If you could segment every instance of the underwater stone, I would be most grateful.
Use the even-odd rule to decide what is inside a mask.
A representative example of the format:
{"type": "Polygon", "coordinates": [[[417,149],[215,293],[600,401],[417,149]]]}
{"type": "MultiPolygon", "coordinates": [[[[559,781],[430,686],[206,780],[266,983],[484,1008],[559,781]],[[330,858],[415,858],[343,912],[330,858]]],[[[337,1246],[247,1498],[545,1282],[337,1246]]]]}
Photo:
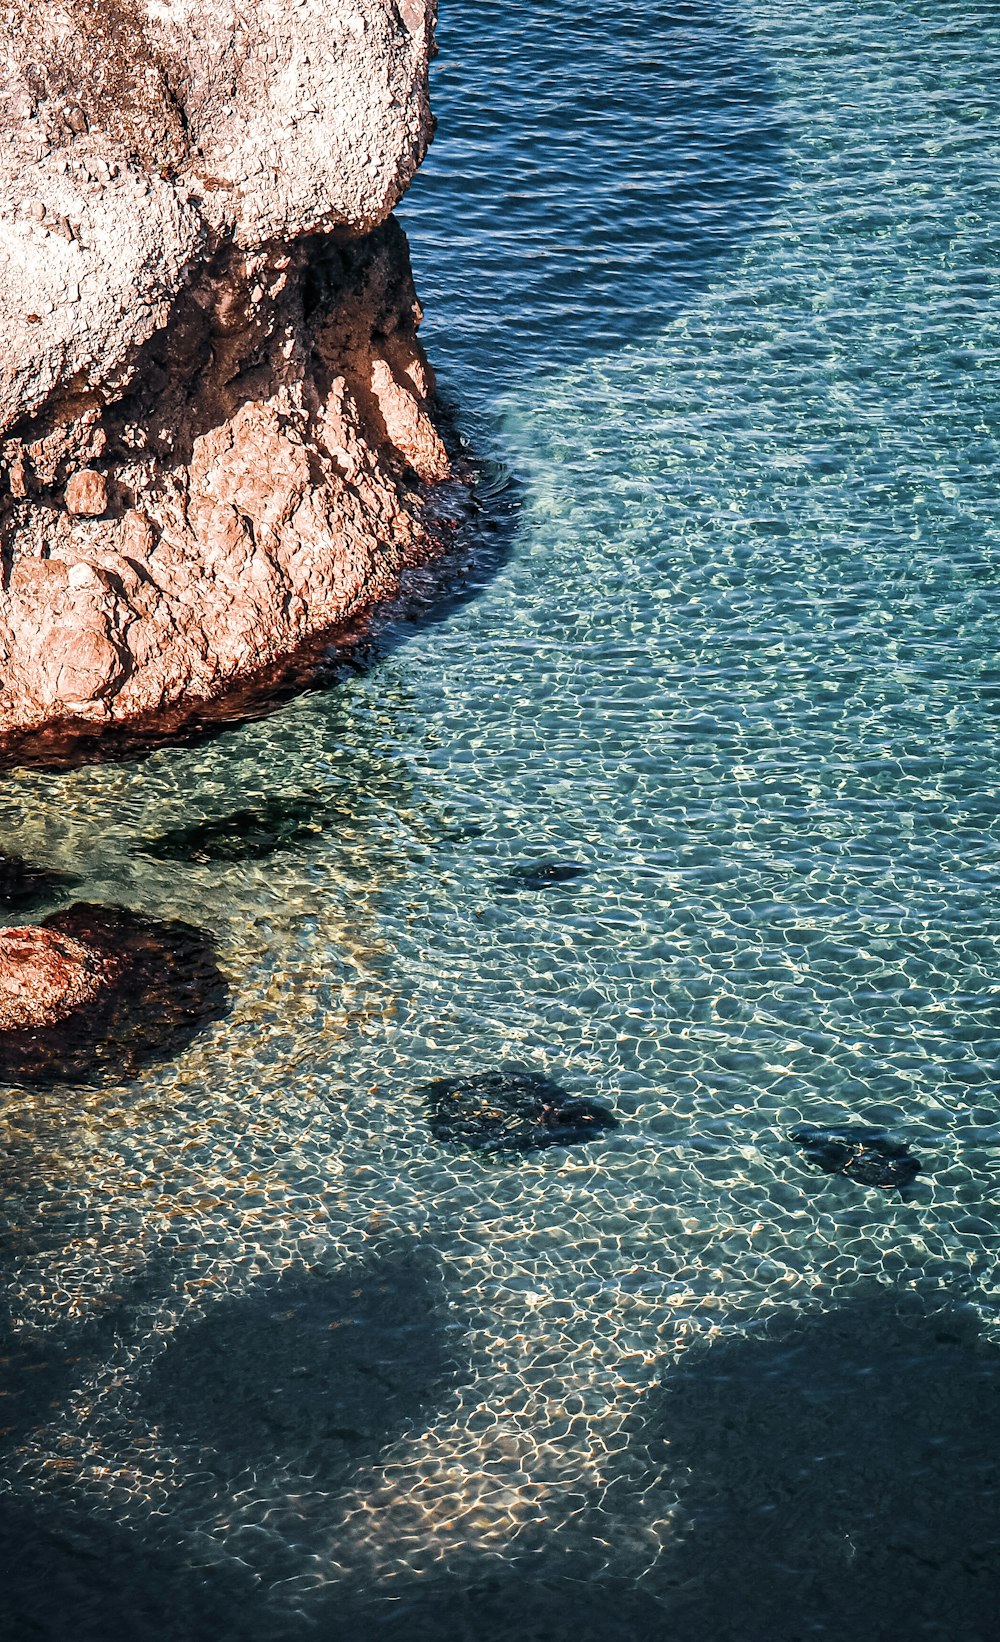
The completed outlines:
{"type": "Polygon", "coordinates": [[[579,863],[564,861],[529,863],[518,866],[496,884],[498,893],[511,894],[523,890],[540,889],[570,881],[586,875],[588,869],[579,863]]]}
{"type": "Polygon", "coordinates": [[[185,1045],[204,1023],[225,1013],[229,988],[216,963],[211,936],[181,921],[159,921],[121,908],[78,903],[43,920],[39,926],[8,931],[0,936],[0,1078],[17,1083],[46,1084],[62,1081],[97,1083],[131,1078],[150,1060],[167,1057],[185,1045]]]}
{"type": "Polygon", "coordinates": [[[803,1126],[791,1132],[790,1139],[804,1151],[809,1160],[826,1173],[839,1173],[860,1184],[876,1186],[883,1189],[903,1188],[910,1184],[922,1166],[910,1155],[908,1146],[885,1135],[881,1130],[859,1126],[849,1126],[825,1128],[803,1126]]]}
{"type": "Polygon", "coordinates": [[[33,866],[25,862],[20,856],[0,853],[0,909],[26,909],[35,907],[58,898],[64,890],[72,886],[75,881],[67,874],[33,866]]]}
{"type": "Polygon", "coordinates": [[[430,1128],[437,1139],[472,1150],[489,1152],[526,1151],[579,1143],[592,1139],[601,1131],[618,1128],[618,1120],[611,1111],[598,1104],[570,1096],[552,1081],[515,1066],[470,1076],[435,1080],[420,1091],[429,1109],[430,1128]]]}

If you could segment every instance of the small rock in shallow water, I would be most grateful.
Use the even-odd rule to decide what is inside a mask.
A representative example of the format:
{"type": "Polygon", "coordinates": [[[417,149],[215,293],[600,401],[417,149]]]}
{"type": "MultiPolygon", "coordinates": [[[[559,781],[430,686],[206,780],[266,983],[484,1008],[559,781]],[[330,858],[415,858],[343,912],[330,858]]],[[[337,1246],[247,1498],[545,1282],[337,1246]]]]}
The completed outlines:
{"type": "Polygon", "coordinates": [[[110,988],[121,974],[122,964],[113,954],[101,951],[54,929],[28,926],[0,931],[0,1032],[11,1032],[53,1025],[85,1007],[110,988]]]}
{"type": "Polygon", "coordinates": [[[240,810],[224,816],[172,829],[142,844],[142,852],[158,858],[194,862],[222,862],[260,859],[321,832],[318,801],[310,798],[268,799],[258,807],[240,810]]]}
{"type": "Polygon", "coordinates": [[[790,1139],[805,1152],[809,1160],[826,1173],[840,1173],[858,1183],[888,1189],[907,1187],[920,1171],[921,1165],[910,1153],[906,1144],[889,1138],[881,1130],[859,1126],[824,1128],[804,1126],[790,1132],[790,1139]]]}
{"type": "Polygon", "coordinates": [[[420,1090],[430,1111],[430,1128],[437,1139],[470,1149],[490,1152],[523,1151],[580,1143],[594,1138],[600,1131],[618,1128],[618,1120],[611,1111],[593,1102],[569,1096],[552,1081],[515,1067],[470,1076],[438,1079],[420,1090]]]}
{"type": "Polygon", "coordinates": [[[178,1052],[207,1021],[225,1014],[229,996],[225,978],[217,967],[211,936],[183,922],[151,919],[122,908],[79,903],[45,918],[40,925],[0,931],[0,1081],[44,1085],[62,1081],[101,1083],[133,1077],[147,1062],[178,1052]]]}
{"type": "Polygon", "coordinates": [[[522,890],[541,889],[570,881],[586,875],[588,869],[581,864],[567,861],[550,861],[552,862],[527,863],[516,867],[496,884],[497,893],[512,894],[522,890]]]}
{"type": "Polygon", "coordinates": [[[0,853],[0,908],[25,910],[56,900],[67,889],[73,887],[75,880],[66,874],[30,865],[17,855],[0,853]]]}

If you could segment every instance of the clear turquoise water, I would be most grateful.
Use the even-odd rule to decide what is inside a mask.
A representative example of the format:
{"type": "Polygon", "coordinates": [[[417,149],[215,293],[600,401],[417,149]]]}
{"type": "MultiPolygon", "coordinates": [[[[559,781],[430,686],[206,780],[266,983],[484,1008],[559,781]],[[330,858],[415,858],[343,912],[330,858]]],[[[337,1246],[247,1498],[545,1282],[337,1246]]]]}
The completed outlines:
{"type": "Polygon", "coordinates": [[[13,1633],[273,1636],[794,1639],[990,1637],[996,1611],[999,1111],[996,408],[997,12],[938,0],[674,5],[538,0],[521,8],[445,0],[436,91],[440,136],[404,207],[431,354],[468,439],[514,475],[499,500],[517,526],[511,555],[475,598],[411,633],[370,671],[211,743],[74,774],[8,776],[0,844],[81,875],[84,894],[198,922],[215,933],[236,1006],[182,1058],[127,1088],[10,1096],[4,1194],[12,1349],[4,1521],[17,1548],[13,1633]],[[432,1143],[415,1090],[427,1078],[509,1058],[616,1105],[623,1129],[605,1143],[492,1167],[432,1143]],[[176,863],[143,854],[142,839],[282,796],[315,796],[318,833],[261,861],[176,863]],[[799,1120],[885,1124],[913,1146],[925,1169],[907,1199],[811,1171],[786,1136],[799,1120]],[[557,857],[586,864],[586,878],[512,896],[496,889],[514,864],[557,857]]]}

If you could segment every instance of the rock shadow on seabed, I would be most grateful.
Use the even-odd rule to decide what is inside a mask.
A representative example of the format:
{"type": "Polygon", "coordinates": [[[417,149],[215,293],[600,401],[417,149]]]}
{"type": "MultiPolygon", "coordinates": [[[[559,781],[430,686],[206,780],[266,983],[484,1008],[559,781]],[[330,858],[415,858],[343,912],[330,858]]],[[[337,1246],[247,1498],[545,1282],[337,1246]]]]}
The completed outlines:
{"type": "Polygon", "coordinates": [[[775,1314],[765,1330],[706,1346],[665,1371],[661,1387],[642,1401],[628,1428],[629,1443],[567,1530],[554,1503],[549,1536],[536,1528],[503,1559],[457,1554],[444,1576],[394,1585],[391,1602],[360,1589],[337,1599],[338,1633],[332,1605],[317,1622],[319,1635],[363,1634],[373,1642],[446,1642],[473,1637],[479,1642],[633,1642],[644,1637],[671,1642],[785,1642],[862,1637],[869,1641],[993,1642],[1000,1603],[1000,1351],[973,1309],[938,1296],[870,1289],[826,1312],[775,1314]],[[676,1535],[654,1559],[643,1547],[643,1528],[676,1511],[676,1535]]]}
{"type": "MultiPolygon", "coordinates": [[[[627,1443],[598,1487],[583,1479],[575,1486],[571,1533],[558,1508],[501,1556],[449,1549],[446,1572],[394,1580],[390,1591],[349,1577],[314,1595],[297,1615],[282,1604],[279,1586],[239,1566],[191,1567],[152,1524],[132,1534],[48,1502],[7,1502],[0,1510],[11,1574],[0,1602],[11,1642],[63,1642],[67,1614],[80,1642],[102,1641],[112,1621],[125,1642],[147,1636],[152,1614],[165,1642],[199,1642],[220,1636],[244,1642],[335,1642],[361,1635],[371,1642],[635,1642],[638,1636],[692,1642],[803,1642],[804,1638],[863,1636],[867,1642],[992,1642],[1000,1594],[1000,1351],[973,1309],[938,1296],[870,1289],[824,1313],[775,1313],[764,1330],[707,1345],[666,1370],[660,1388],[644,1398],[626,1428],[627,1443]],[[654,1559],[643,1548],[643,1527],[676,1511],[677,1532],[654,1559]]],[[[357,1270],[315,1277],[303,1271],[216,1309],[169,1345],[141,1392],[142,1411],[178,1437],[216,1450],[215,1488],[245,1463],[265,1465],[288,1444],[329,1452],[328,1480],[412,1417],[429,1418],[455,1375],[452,1353],[431,1338],[437,1325],[419,1277],[411,1291],[406,1262],[369,1277],[376,1287],[363,1299],[357,1270]],[[326,1325],[359,1316],[391,1358],[389,1380],[346,1350],[326,1325]]]]}
{"type": "Polygon", "coordinates": [[[27,862],[16,853],[0,852],[0,915],[12,911],[30,911],[63,898],[76,884],[77,880],[71,875],[54,869],[44,868],[27,862]]]}
{"type": "MultiPolygon", "coordinates": [[[[298,1496],[342,1490],[390,1441],[435,1413],[465,1373],[436,1258],[421,1246],[388,1240],[364,1257],[332,1269],[295,1267],[215,1304],[202,1317],[181,1325],[128,1393],[128,1422],[191,1458],[177,1513],[189,1525],[193,1497],[211,1515],[250,1469],[265,1493],[277,1472],[295,1478],[298,1496]]],[[[223,1554],[206,1562],[161,1518],[143,1523],[141,1498],[131,1501],[129,1529],[53,1490],[48,1495],[0,1497],[0,1540],[5,1578],[0,1583],[0,1631],[6,1642],[108,1642],[147,1642],[151,1634],[170,1642],[263,1642],[266,1638],[312,1634],[311,1624],[281,1600],[281,1582],[299,1577],[316,1559],[309,1535],[261,1534],[267,1550],[266,1568],[223,1554]]],[[[8,1450],[38,1424],[47,1424],[80,1373],[81,1358],[97,1372],[102,1348],[94,1329],[72,1326],[30,1340],[5,1333],[0,1315],[0,1393],[12,1390],[15,1426],[6,1433],[8,1450]]],[[[145,1273],[96,1329],[129,1336],[134,1306],[151,1292],[145,1273]]],[[[321,1634],[341,1635],[335,1621],[321,1634]]]]}
{"type": "Polygon", "coordinates": [[[249,1468],[264,1477],[280,1459],[307,1473],[317,1486],[341,1485],[354,1469],[438,1403],[457,1377],[458,1363],[442,1325],[440,1279],[435,1260],[420,1247],[389,1246],[334,1270],[294,1267],[240,1295],[219,1301],[202,1318],[179,1328],[140,1386],[138,1404],[143,1418],[158,1426],[170,1441],[196,1445],[211,1471],[228,1478],[249,1468]]]}

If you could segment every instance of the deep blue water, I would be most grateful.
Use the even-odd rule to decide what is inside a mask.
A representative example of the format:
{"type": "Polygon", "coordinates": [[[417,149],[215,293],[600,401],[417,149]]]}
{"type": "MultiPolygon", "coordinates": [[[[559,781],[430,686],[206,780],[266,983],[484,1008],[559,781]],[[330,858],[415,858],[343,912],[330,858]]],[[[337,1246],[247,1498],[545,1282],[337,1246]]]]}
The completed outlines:
{"type": "Polygon", "coordinates": [[[1000,22],[994,7],[926,0],[664,4],[445,0],[434,82],[439,136],[402,209],[441,389],[473,451],[490,459],[507,556],[436,621],[411,626],[370,670],[211,743],[114,766],[8,777],[3,843],[79,877],[86,895],[188,919],[213,931],[236,997],[232,1015],[139,1084],[10,1099],[4,1189],[11,1344],[5,1496],[10,1637],[476,1638],[478,1642],[779,1642],[991,1639],[1000,1595],[998,957],[997,104],[1000,22]],[[618,1111],[623,1127],[608,1140],[495,1165],[435,1143],[417,1092],[423,1081],[512,1059],[618,1111]],[[799,1123],[878,1125],[912,1148],[923,1170],[904,1195],[813,1170],[789,1136],[799,1123]],[[270,816],[275,848],[204,847],[179,860],[145,842],[250,809],[270,816]],[[586,871],[539,888],[515,875],[555,859],[586,871]]]}

